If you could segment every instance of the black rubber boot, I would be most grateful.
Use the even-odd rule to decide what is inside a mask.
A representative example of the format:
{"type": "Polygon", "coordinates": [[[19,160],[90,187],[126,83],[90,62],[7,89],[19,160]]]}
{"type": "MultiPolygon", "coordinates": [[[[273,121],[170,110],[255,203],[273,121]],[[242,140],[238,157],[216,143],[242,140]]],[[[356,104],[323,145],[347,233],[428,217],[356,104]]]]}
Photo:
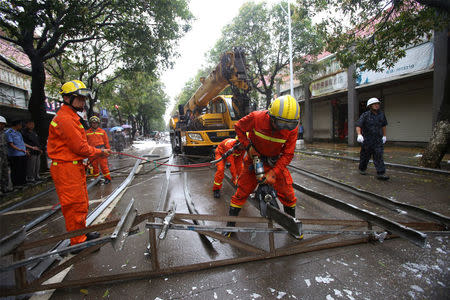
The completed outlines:
{"type": "Polygon", "coordinates": [[[214,198],[220,198],[220,190],[215,190],[213,191],[214,193],[214,198]]]}
{"type": "Polygon", "coordinates": [[[284,210],[285,213],[295,218],[295,206],[293,207],[283,206],[284,210]]]}
{"type": "MultiPolygon", "coordinates": [[[[229,216],[238,216],[241,209],[241,208],[234,207],[230,206],[229,212],[229,216]]],[[[226,226],[229,227],[235,227],[236,223],[237,222],[227,222],[226,226]]],[[[224,232],[224,236],[230,237],[233,232],[224,232]]]]}

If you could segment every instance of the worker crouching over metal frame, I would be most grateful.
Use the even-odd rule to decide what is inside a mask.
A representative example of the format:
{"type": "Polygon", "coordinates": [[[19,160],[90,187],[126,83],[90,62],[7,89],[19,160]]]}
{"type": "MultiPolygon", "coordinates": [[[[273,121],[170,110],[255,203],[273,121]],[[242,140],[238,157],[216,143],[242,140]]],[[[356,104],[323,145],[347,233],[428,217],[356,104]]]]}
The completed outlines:
{"type": "MultiPolygon", "coordinates": [[[[76,112],[84,109],[86,98],[92,94],[81,81],[77,80],[66,82],[61,88],[60,93],[63,98],[63,105],[52,120],[49,128],[48,147],[48,155],[52,160],[50,171],[54,182],[65,220],[67,231],[71,231],[84,228],[86,227],[86,219],[89,203],[86,182],[85,168],[81,161],[86,158],[97,157],[107,157],[112,152],[108,149],[98,149],[88,144],[85,131],[76,112]]],[[[100,236],[96,231],[91,233],[71,238],[71,245],[77,244],[100,236]]]]}
{"type": "MultiPolygon", "coordinates": [[[[278,98],[273,101],[268,110],[262,111],[255,111],[240,119],[235,125],[235,130],[240,142],[247,150],[247,155],[244,161],[244,168],[238,180],[238,187],[236,193],[232,196],[229,213],[230,216],[237,216],[248,197],[255,189],[258,183],[268,184],[274,187],[286,213],[295,218],[295,208],[297,200],[292,185],[293,181],[289,171],[286,167],[291,161],[294,155],[295,146],[297,138],[298,124],[300,113],[300,108],[294,97],[287,95],[278,98]],[[255,173],[253,162],[256,157],[263,162],[264,173],[258,179],[255,173]]],[[[226,226],[235,226],[234,222],[229,222],[226,226]]]]}

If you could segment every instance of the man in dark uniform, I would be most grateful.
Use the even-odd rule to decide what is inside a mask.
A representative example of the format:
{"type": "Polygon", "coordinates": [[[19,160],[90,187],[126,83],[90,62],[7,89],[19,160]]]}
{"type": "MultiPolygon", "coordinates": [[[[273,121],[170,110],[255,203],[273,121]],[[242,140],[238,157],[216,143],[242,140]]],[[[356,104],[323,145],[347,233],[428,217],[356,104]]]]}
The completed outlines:
{"type": "Polygon", "coordinates": [[[380,109],[380,101],[376,98],[370,98],[367,102],[368,111],[364,112],[356,123],[356,131],[358,135],[357,140],[361,145],[359,171],[361,175],[366,175],[367,166],[371,156],[373,156],[373,160],[377,173],[377,179],[382,180],[388,180],[389,178],[385,173],[385,167],[383,159],[383,145],[386,141],[386,129],[387,121],[385,115],[380,109]]]}

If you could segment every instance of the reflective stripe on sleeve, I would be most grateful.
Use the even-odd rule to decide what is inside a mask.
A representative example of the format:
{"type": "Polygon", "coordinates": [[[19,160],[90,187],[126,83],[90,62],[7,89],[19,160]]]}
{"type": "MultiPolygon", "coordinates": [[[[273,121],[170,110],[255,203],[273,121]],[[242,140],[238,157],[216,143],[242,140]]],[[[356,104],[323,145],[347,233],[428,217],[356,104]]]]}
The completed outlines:
{"type": "Polygon", "coordinates": [[[59,125],[55,122],[53,121],[52,120],[50,124],[54,127],[57,127],[59,125]]]}

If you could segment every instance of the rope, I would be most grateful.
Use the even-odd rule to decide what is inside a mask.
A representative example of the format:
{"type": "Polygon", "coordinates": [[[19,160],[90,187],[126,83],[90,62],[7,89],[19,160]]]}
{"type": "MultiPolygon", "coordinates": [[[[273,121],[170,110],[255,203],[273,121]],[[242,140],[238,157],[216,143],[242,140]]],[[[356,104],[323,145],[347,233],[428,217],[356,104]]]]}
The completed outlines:
{"type": "Polygon", "coordinates": [[[152,162],[156,165],[156,164],[161,165],[175,167],[192,168],[196,168],[212,166],[210,162],[201,163],[186,165],[176,165],[163,163],[148,159],[143,157],[135,156],[133,155],[120,152],[113,152],[113,151],[110,153],[115,154],[122,155],[130,157],[147,161],[152,162]]]}

